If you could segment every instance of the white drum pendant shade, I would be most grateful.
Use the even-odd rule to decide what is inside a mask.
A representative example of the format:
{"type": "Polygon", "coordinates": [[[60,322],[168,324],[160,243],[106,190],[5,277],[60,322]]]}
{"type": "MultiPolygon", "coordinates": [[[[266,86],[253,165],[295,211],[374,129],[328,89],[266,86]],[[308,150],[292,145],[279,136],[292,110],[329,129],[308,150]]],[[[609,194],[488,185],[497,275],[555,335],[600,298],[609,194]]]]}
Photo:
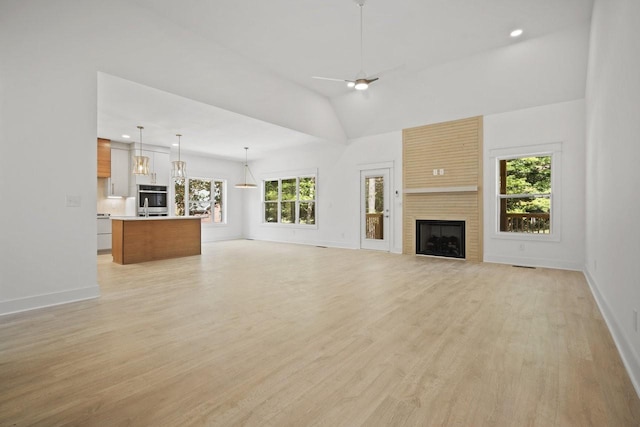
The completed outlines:
{"type": "Polygon", "coordinates": [[[186,170],[186,162],[182,161],[173,161],[172,164],[172,177],[175,179],[184,179],[187,177],[186,170]]]}
{"type": "Polygon", "coordinates": [[[178,160],[172,162],[172,177],[178,182],[182,182],[186,179],[187,175],[186,168],[186,162],[181,161],[181,134],[175,134],[178,138],[178,160]]]}
{"type": "Polygon", "coordinates": [[[134,156],[134,162],[133,173],[137,175],[148,175],[149,173],[149,158],[145,156],[134,156]]]}
{"type": "Polygon", "coordinates": [[[143,156],[142,153],[142,134],[143,126],[136,126],[139,130],[140,134],[140,150],[138,156],[134,156],[133,167],[133,174],[140,175],[149,175],[149,157],[143,156]]]}

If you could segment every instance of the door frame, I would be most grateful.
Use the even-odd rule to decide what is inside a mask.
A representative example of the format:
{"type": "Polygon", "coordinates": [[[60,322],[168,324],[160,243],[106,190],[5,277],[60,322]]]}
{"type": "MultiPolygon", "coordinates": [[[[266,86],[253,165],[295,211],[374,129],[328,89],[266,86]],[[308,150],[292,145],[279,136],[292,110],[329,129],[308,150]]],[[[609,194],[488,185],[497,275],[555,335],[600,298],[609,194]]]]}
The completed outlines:
{"type": "Polygon", "coordinates": [[[358,171],[359,201],[358,205],[359,225],[359,242],[358,244],[360,249],[377,250],[388,252],[392,251],[394,240],[394,211],[393,207],[394,193],[394,161],[383,162],[358,165],[358,171]],[[386,169],[388,174],[388,190],[387,199],[388,212],[388,226],[385,232],[388,246],[382,249],[363,248],[363,221],[364,223],[363,208],[364,194],[362,174],[367,171],[379,170],[386,169]]]}

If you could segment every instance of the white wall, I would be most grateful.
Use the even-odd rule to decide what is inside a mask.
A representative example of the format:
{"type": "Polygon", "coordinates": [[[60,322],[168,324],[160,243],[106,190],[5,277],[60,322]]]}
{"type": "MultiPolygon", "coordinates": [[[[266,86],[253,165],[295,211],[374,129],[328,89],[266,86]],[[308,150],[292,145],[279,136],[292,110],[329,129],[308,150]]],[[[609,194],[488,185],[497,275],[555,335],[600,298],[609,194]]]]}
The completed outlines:
{"type": "Polygon", "coordinates": [[[484,260],[488,262],[582,270],[584,263],[585,192],[584,187],[585,168],[584,127],[584,100],[574,101],[485,116],[484,121],[484,246],[484,260]],[[529,146],[561,142],[561,175],[553,177],[559,182],[559,197],[554,198],[552,208],[556,213],[554,225],[559,233],[559,240],[553,241],[530,240],[528,236],[521,238],[515,235],[504,238],[496,234],[497,215],[496,184],[497,180],[496,161],[491,152],[518,147],[524,150],[529,146]]]}
{"type": "Polygon", "coordinates": [[[300,170],[317,169],[318,177],[317,185],[318,193],[317,229],[312,229],[285,225],[263,224],[261,214],[261,190],[247,190],[245,202],[245,229],[248,237],[256,239],[350,248],[358,248],[360,244],[360,169],[377,163],[392,162],[394,169],[392,193],[399,192],[399,197],[392,196],[391,205],[391,215],[393,226],[391,252],[401,253],[402,249],[402,133],[398,131],[349,141],[347,145],[312,145],[296,150],[281,151],[267,158],[250,164],[252,172],[258,181],[300,170]]]}
{"type": "MultiPolygon", "coordinates": [[[[237,183],[243,181],[243,163],[190,153],[182,151],[181,158],[187,165],[187,176],[195,178],[201,178],[222,179],[227,181],[226,210],[227,220],[225,224],[202,223],[201,238],[202,242],[207,242],[243,238],[243,195],[241,190],[233,187],[237,183]]],[[[173,150],[171,154],[171,161],[177,160],[177,150],[173,150]]]]}
{"type": "Polygon", "coordinates": [[[640,229],[639,224],[640,202],[640,119],[640,53],[637,30],[640,23],[640,3],[636,0],[597,0],[594,6],[586,97],[587,137],[586,271],[589,281],[636,388],[640,395],[640,333],[634,324],[634,310],[640,313],[640,229]]]}
{"type": "Polygon", "coordinates": [[[0,4],[0,166],[2,184],[0,188],[0,240],[0,314],[97,296],[99,292],[96,277],[96,185],[97,73],[101,71],[326,139],[344,141],[344,132],[328,100],[308,90],[280,78],[259,66],[125,0],[91,1],[4,0],[0,4]],[[66,197],[81,201],[79,207],[67,207],[66,197]]]}

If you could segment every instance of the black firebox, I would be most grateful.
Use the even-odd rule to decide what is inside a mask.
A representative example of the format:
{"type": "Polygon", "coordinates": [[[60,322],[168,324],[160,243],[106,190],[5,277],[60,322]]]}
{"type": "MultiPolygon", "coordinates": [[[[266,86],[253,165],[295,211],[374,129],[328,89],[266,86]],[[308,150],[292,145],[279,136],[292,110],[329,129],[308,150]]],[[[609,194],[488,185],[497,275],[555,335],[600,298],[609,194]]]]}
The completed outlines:
{"type": "Polygon", "coordinates": [[[416,220],[416,254],[457,258],[465,259],[465,221],[435,220],[416,220]]]}

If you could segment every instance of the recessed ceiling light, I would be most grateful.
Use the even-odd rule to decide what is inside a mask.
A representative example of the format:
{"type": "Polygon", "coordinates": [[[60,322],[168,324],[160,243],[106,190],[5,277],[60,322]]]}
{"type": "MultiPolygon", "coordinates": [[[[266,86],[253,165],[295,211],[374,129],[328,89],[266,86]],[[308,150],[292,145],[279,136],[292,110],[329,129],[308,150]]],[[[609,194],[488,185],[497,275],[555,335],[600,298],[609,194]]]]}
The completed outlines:
{"type": "Polygon", "coordinates": [[[122,136],[121,134],[122,138],[129,139],[130,137],[130,135],[123,134],[122,136]]]}
{"type": "Polygon", "coordinates": [[[521,29],[514,29],[510,34],[510,36],[514,38],[517,37],[521,36],[523,34],[523,30],[521,29]]]}

